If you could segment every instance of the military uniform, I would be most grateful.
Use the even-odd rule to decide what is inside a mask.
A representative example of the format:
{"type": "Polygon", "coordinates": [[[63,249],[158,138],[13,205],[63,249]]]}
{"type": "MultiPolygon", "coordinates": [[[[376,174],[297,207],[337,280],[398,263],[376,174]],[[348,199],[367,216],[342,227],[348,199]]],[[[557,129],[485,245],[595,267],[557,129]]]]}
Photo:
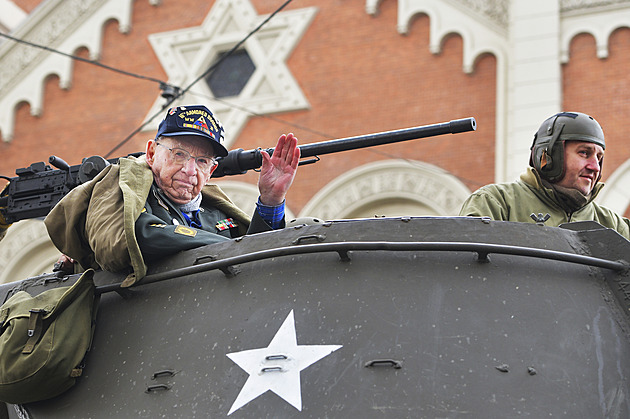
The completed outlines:
{"type": "Polygon", "coordinates": [[[560,198],[558,193],[552,188],[545,187],[538,174],[532,167],[525,172],[517,182],[487,185],[474,192],[464,203],[460,211],[461,216],[486,216],[496,220],[535,223],[536,221],[531,218],[531,214],[549,214],[550,218],[544,224],[551,226],[557,226],[563,223],[578,221],[595,221],[605,227],[613,229],[630,241],[630,220],[620,216],[613,211],[594,202],[595,198],[604,184],[597,184],[583,206],[577,209],[573,210],[560,198]]]}

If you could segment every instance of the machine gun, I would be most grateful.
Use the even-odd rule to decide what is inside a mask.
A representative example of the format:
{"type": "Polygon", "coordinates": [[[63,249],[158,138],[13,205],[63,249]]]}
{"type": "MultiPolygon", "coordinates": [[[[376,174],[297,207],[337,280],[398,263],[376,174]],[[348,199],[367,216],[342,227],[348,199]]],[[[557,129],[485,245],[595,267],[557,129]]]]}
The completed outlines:
{"type": "MultiPolygon", "coordinates": [[[[32,163],[29,167],[17,169],[16,173],[17,177],[12,178],[2,177],[10,181],[0,195],[0,213],[4,219],[4,223],[9,224],[21,220],[46,216],[55,205],[71,190],[77,186],[92,179],[108,165],[117,163],[118,159],[107,160],[99,156],[94,156],[84,159],[80,165],[69,166],[64,160],[52,155],[48,161],[55,169],[43,162],[32,163]]],[[[138,156],[143,153],[133,153],[138,156]]]]}
{"type": "MultiPolygon", "coordinates": [[[[55,169],[43,162],[32,163],[29,167],[16,170],[17,178],[2,177],[10,181],[0,195],[0,213],[4,219],[4,223],[8,224],[21,220],[46,216],[55,205],[73,188],[92,179],[108,165],[117,163],[118,159],[107,160],[99,156],[94,156],[84,159],[81,164],[72,166],[56,156],[50,156],[49,162],[55,169]]],[[[318,155],[326,154],[446,134],[452,134],[476,130],[476,121],[472,117],[448,122],[327,141],[299,146],[301,158],[316,157],[310,160],[301,161],[300,164],[314,163],[319,160],[318,155]]],[[[228,175],[245,174],[248,170],[257,169],[262,165],[261,148],[247,151],[240,149],[233,150],[225,157],[217,159],[219,163],[212,176],[216,178],[228,175]]],[[[265,149],[271,156],[274,148],[265,149]]],[[[135,157],[143,153],[134,153],[135,157]]]]}

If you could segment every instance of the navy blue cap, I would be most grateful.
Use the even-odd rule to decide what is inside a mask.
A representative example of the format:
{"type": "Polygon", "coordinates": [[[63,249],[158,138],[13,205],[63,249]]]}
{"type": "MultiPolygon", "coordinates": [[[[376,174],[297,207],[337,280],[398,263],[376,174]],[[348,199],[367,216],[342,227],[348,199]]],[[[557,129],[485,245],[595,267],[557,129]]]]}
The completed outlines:
{"type": "Polygon", "coordinates": [[[156,136],[156,140],[161,136],[169,137],[187,135],[196,135],[209,139],[217,156],[224,157],[228,155],[228,151],[223,144],[225,140],[224,135],[224,128],[208,108],[202,105],[194,105],[192,106],[181,106],[169,109],[165,117],[160,124],[156,136]]]}

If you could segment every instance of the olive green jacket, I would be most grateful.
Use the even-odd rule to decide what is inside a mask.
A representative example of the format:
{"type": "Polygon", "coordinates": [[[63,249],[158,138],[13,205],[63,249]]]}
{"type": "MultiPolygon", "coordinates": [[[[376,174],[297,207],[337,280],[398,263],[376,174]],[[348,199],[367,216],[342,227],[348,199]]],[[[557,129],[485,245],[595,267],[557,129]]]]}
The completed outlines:
{"type": "Polygon", "coordinates": [[[544,225],[557,226],[563,223],[579,221],[594,221],[605,227],[613,229],[630,241],[630,220],[620,216],[611,210],[598,204],[593,201],[603,186],[603,184],[597,184],[590,196],[588,202],[578,210],[571,212],[561,203],[554,190],[543,185],[539,176],[531,167],[516,182],[486,185],[473,193],[463,204],[459,215],[468,216],[486,216],[496,220],[535,223],[530,214],[551,215],[544,225]]]}
{"type": "MultiPolygon", "coordinates": [[[[132,271],[123,282],[123,286],[130,286],[145,276],[147,269],[136,238],[135,223],[143,209],[153,182],[153,175],[143,156],[139,158],[121,158],[118,164],[108,166],[92,180],[75,188],[56,205],[46,218],[44,222],[53,243],[64,254],[78,261],[83,268],[95,267],[114,272],[132,271]]],[[[250,217],[234,205],[217,185],[207,185],[202,189],[203,203],[216,207],[239,222],[240,232],[245,235],[250,217]]]]}

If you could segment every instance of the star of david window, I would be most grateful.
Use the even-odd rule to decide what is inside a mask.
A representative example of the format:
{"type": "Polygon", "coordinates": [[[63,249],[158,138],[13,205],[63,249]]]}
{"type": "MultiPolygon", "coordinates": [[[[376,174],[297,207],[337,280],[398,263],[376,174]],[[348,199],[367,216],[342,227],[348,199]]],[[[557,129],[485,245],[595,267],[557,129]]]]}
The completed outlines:
{"type": "MultiPolygon", "coordinates": [[[[256,69],[254,64],[246,50],[237,50],[225,58],[205,79],[206,82],[211,91],[216,98],[221,98],[239,95],[256,69]]],[[[222,52],[217,56],[217,61],[221,60],[228,52],[222,52]]]]}

